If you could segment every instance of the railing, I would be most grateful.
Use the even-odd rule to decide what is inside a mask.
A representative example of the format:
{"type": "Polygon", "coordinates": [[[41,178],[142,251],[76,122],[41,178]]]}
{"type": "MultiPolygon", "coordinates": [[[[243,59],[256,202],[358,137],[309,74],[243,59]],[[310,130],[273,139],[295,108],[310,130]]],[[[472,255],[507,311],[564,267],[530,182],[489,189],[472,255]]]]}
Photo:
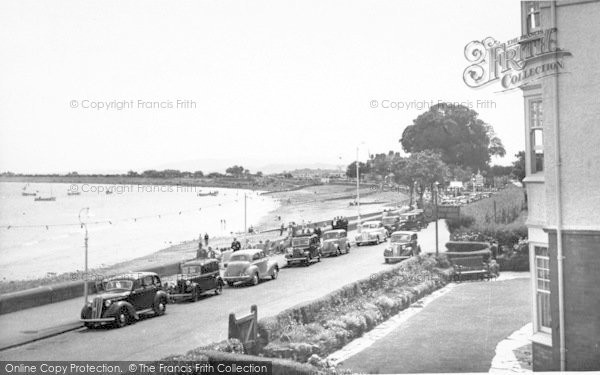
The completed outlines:
{"type": "Polygon", "coordinates": [[[238,319],[233,312],[229,314],[228,340],[234,338],[240,340],[242,343],[246,354],[257,354],[257,305],[252,305],[250,314],[238,319]]]}

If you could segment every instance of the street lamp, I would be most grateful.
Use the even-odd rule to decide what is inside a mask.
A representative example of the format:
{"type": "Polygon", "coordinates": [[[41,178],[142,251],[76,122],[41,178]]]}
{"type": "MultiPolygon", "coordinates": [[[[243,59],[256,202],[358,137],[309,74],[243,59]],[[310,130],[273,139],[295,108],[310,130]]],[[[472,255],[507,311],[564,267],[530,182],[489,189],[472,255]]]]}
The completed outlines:
{"type": "Polygon", "coordinates": [[[89,207],[85,207],[80,210],[78,217],[81,227],[85,229],[85,236],[84,240],[85,254],[84,278],[84,304],[88,303],[88,233],[87,224],[83,221],[81,216],[82,212],[86,211],[86,216],[89,215],[89,207]]]}
{"type": "Polygon", "coordinates": [[[357,207],[357,221],[359,225],[361,220],[360,215],[360,195],[359,188],[360,190],[359,183],[360,179],[359,162],[359,146],[357,146],[356,149],[356,172],[357,192],[357,199],[356,203],[357,207]]]}
{"type": "Polygon", "coordinates": [[[435,240],[436,242],[435,246],[436,252],[436,256],[440,255],[439,254],[439,240],[438,223],[439,219],[438,208],[438,185],[440,184],[436,181],[434,184],[434,192],[431,193],[434,194],[435,214],[435,240]]]}

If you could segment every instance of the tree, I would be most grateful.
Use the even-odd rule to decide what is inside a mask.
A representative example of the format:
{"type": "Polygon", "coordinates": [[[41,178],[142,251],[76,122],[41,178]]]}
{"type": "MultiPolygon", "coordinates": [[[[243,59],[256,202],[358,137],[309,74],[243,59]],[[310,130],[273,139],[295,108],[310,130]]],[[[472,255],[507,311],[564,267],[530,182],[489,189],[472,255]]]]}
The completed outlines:
{"type": "Polygon", "coordinates": [[[263,177],[263,172],[259,171],[256,172],[256,177],[263,177]]]}
{"type": "Polygon", "coordinates": [[[127,176],[130,177],[137,177],[138,175],[138,173],[136,171],[130,170],[127,172],[127,176]]]}
{"type": "Polygon", "coordinates": [[[195,178],[200,178],[204,177],[204,173],[202,171],[198,170],[198,171],[193,172],[192,176],[195,178]]]}
{"type": "Polygon", "coordinates": [[[226,173],[233,175],[232,176],[238,177],[243,176],[246,170],[243,166],[239,166],[235,165],[226,169],[226,173]]]}
{"type": "Polygon", "coordinates": [[[525,177],[526,173],[525,156],[525,151],[519,151],[515,156],[517,159],[513,164],[511,172],[511,176],[516,179],[522,182],[525,177]]]}
{"type": "Polygon", "coordinates": [[[415,181],[416,192],[419,198],[418,203],[419,207],[423,207],[423,196],[426,189],[433,191],[436,182],[442,184],[448,179],[448,167],[444,162],[440,154],[430,150],[412,153],[408,159],[407,166],[408,173],[412,175],[415,181]]]}
{"type": "Polygon", "coordinates": [[[500,139],[495,134],[492,126],[479,119],[477,112],[461,105],[456,105],[449,103],[441,103],[431,107],[428,111],[420,115],[414,120],[412,125],[406,127],[400,140],[404,150],[409,153],[413,153],[428,150],[433,150],[440,153],[442,159],[446,164],[472,168],[474,170],[486,170],[493,155],[504,157],[505,150],[500,139]]]}
{"type": "MultiPolygon", "coordinates": [[[[347,177],[352,178],[356,178],[356,161],[348,165],[346,173],[347,177]]],[[[359,172],[362,177],[368,173],[369,173],[369,168],[367,164],[362,162],[359,162],[359,172]]]]}

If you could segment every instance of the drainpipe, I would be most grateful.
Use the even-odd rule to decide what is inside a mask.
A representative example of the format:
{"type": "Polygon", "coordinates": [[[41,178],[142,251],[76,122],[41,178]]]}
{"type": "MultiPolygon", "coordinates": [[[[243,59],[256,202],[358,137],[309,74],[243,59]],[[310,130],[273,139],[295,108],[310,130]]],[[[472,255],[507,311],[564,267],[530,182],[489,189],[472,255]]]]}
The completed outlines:
{"type": "MultiPolygon", "coordinates": [[[[562,203],[561,180],[560,132],[559,125],[559,116],[558,75],[555,75],[553,80],[554,108],[554,141],[555,151],[554,160],[555,166],[556,202],[556,213],[557,217],[556,222],[557,244],[557,260],[559,311],[559,339],[560,361],[560,370],[565,372],[566,368],[565,322],[564,305],[564,279],[563,262],[564,264],[562,233],[562,203]]],[[[556,0],[551,3],[551,11],[552,27],[557,28],[556,0]]]]}

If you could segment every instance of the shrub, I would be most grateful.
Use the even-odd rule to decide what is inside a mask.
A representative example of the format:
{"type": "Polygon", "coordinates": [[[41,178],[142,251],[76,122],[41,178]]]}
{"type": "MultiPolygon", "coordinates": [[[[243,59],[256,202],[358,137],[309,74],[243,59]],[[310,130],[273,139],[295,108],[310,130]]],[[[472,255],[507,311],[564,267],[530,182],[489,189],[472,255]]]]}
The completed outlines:
{"type": "Polygon", "coordinates": [[[475,223],[476,219],[472,216],[468,215],[462,215],[458,218],[451,218],[446,220],[446,225],[449,231],[452,232],[460,228],[467,228],[471,226],[475,223]]]}

